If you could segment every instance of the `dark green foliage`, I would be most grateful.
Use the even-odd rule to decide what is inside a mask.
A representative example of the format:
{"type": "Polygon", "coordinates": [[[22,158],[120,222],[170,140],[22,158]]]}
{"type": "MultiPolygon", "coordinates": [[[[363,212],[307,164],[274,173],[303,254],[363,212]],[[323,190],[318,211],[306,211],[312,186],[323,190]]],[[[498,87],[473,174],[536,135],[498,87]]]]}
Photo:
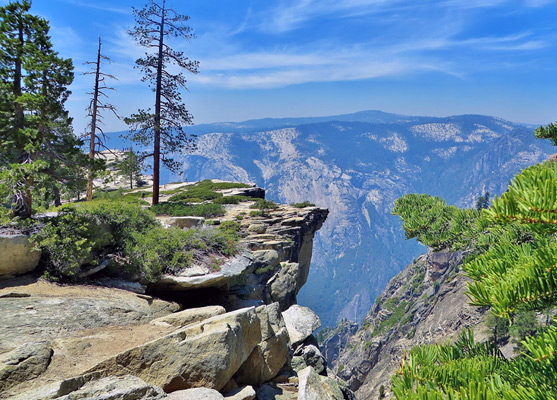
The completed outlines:
{"type": "Polygon", "coordinates": [[[226,182],[213,182],[210,180],[203,180],[193,185],[189,185],[184,188],[180,188],[180,192],[169,198],[169,201],[174,202],[201,202],[211,200],[220,204],[237,204],[241,201],[247,201],[251,199],[243,196],[232,196],[226,197],[216,191],[235,188],[245,188],[250,186],[248,185],[240,183],[226,182]]]}
{"type": "Polygon", "coordinates": [[[379,396],[380,400],[381,398],[385,398],[385,386],[383,385],[382,384],[379,388],[379,396]]]}
{"type": "Polygon", "coordinates": [[[253,199],[249,197],[238,195],[235,195],[231,196],[224,196],[217,198],[213,200],[213,203],[220,204],[238,204],[242,202],[252,201],[253,199]]]}
{"type": "Polygon", "coordinates": [[[537,334],[541,327],[535,312],[531,311],[519,311],[514,315],[512,319],[513,323],[510,327],[510,332],[513,337],[513,341],[517,344],[520,349],[523,349],[522,342],[529,337],[533,337],[537,334]]]}
{"type": "Polygon", "coordinates": [[[200,204],[192,204],[173,202],[164,202],[151,206],[149,209],[157,215],[180,216],[197,216],[210,218],[211,217],[223,216],[225,213],[224,208],[219,204],[208,203],[200,204]]]}
{"type": "Polygon", "coordinates": [[[297,208],[314,207],[315,207],[315,204],[311,203],[308,201],[302,201],[304,202],[296,203],[291,203],[290,205],[297,208]]]}
{"type": "Polygon", "coordinates": [[[123,202],[135,204],[146,205],[150,204],[146,201],[142,200],[144,196],[146,199],[152,195],[150,192],[145,192],[143,191],[128,193],[124,190],[120,188],[116,190],[97,190],[93,195],[93,201],[106,201],[123,202]]]}
{"type": "Polygon", "coordinates": [[[163,273],[176,273],[189,266],[194,258],[202,258],[204,254],[213,254],[224,257],[230,257],[238,251],[239,225],[235,222],[227,222],[216,228],[205,228],[182,230],[175,228],[164,229],[156,220],[151,212],[136,205],[111,201],[93,201],[77,205],[65,206],[61,208],[58,216],[49,220],[33,238],[39,247],[48,255],[48,276],[65,279],[76,279],[82,265],[96,265],[99,260],[108,257],[113,259],[113,263],[122,274],[148,281],[153,281],[163,273]]]}
{"type": "Polygon", "coordinates": [[[32,238],[38,248],[46,252],[48,256],[48,267],[49,275],[58,277],[75,278],[83,264],[95,264],[99,262],[94,257],[94,251],[109,243],[112,237],[107,231],[102,231],[101,224],[93,217],[87,213],[80,212],[74,208],[67,208],[59,212],[58,216],[52,219],[37,233],[32,238]]]}
{"type": "Polygon", "coordinates": [[[404,300],[399,302],[395,307],[393,304],[399,300],[397,298],[390,307],[392,312],[390,316],[376,325],[372,333],[372,337],[378,336],[383,334],[390,330],[393,327],[401,322],[405,314],[408,307],[412,305],[412,303],[404,300]]]}
{"type": "Polygon", "coordinates": [[[223,194],[217,193],[210,189],[205,187],[191,187],[186,190],[175,195],[170,197],[168,201],[171,202],[202,202],[208,200],[213,200],[223,196],[221,195],[223,194]]]}
{"type": "Polygon", "coordinates": [[[486,319],[485,323],[488,330],[486,331],[489,335],[489,340],[494,343],[498,345],[503,345],[508,341],[509,337],[509,320],[505,318],[502,318],[490,313],[486,319]]]}
{"type": "Polygon", "coordinates": [[[258,211],[254,212],[250,212],[250,215],[255,216],[265,216],[267,215],[269,210],[272,210],[278,208],[277,204],[271,201],[263,199],[258,199],[254,204],[249,207],[252,209],[258,209],[258,211]]]}
{"type": "Polygon", "coordinates": [[[204,187],[211,190],[224,190],[238,188],[249,188],[252,186],[247,184],[234,182],[214,182],[210,180],[202,180],[195,185],[198,187],[204,187]]]}
{"type": "Polygon", "coordinates": [[[123,203],[103,202],[98,202],[83,203],[78,206],[73,205],[61,207],[58,216],[49,220],[33,237],[38,247],[44,250],[48,256],[48,268],[50,275],[65,278],[74,278],[82,265],[91,264],[96,264],[108,246],[110,251],[121,252],[136,234],[143,234],[157,225],[153,215],[137,206],[123,203]]]}
{"type": "Polygon", "coordinates": [[[467,245],[481,228],[480,212],[476,210],[462,210],[452,206],[448,206],[445,201],[440,198],[422,194],[408,194],[396,200],[392,214],[400,216],[403,221],[406,239],[416,238],[421,242],[435,250],[439,250],[452,247],[456,249],[467,245]]]}
{"type": "Polygon", "coordinates": [[[47,205],[53,201],[59,204],[62,191],[73,193],[85,189],[85,168],[102,168],[100,163],[91,164],[78,147],[82,144],[73,134],[70,119],[64,105],[70,93],[67,88],[73,82],[73,66],[71,60],[61,58],[53,49],[50,39],[48,22],[42,18],[29,14],[31,1],[17,1],[0,8],[0,191],[3,196],[2,200],[9,203],[14,215],[25,218],[31,215],[33,203],[47,205]]]}
{"type": "Polygon", "coordinates": [[[142,80],[148,82],[155,95],[153,111],[140,109],[124,121],[130,126],[129,138],[143,146],[152,145],[152,151],[143,153],[142,158],[153,156],[153,204],[159,204],[159,195],[160,161],[171,170],[177,170],[178,164],[169,156],[179,150],[196,148],[192,136],[186,134],[184,127],[192,124],[193,117],[186,108],[182,100],[181,89],[186,89],[186,80],[182,70],[197,74],[199,63],[184,56],[183,52],[173,50],[168,40],[172,38],[179,38],[183,43],[195,37],[186,24],[190,17],[179,14],[172,9],[167,8],[165,0],[150,0],[142,9],[133,8],[136,25],[129,33],[140,46],[147,48],[149,52],[143,57],[136,60],[136,68],[140,69],[144,76],[142,80]]]}
{"type": "Polygon", "coordinates": [[[478,210],[487,209],[489,206],[489,197],[490,195],[488,191],[487,190],[483,196],[479,196],[476,202],[476,207],[474,207],[478,210]]]}
{"type": "Polygon", "coordinates": [[[474,344],[472,338],[462,338],[454,345],[413,348],[397,376],[393,376],[393,391],[398,399],[465,399],[469,400],[504,399],[557,399],[557,320],[537,334],[538,325],[535,313],[554,308],[557,301],[557,221],[557,163],[544,163],[527,168],[515,177],[508,190],[499,198],[494,199],[491,207],[476,215],[476,220],[466,224],[453,224],[458,211],[451,210],[439,199],[414,195],[399,203],[398,213],[403,219],[407,235],[438,248],[454,247],[455,243],[465,245],[472,254],[465,261],[463,269],[473,280],[467,293],[474,305],[490,307],[494,315],[488,318],[487,325],[493,331],[491,341],[485,344],[474,344]],[[506,360],[488,348],[506,340],[510,331],[521,343],[524,354],[511,360],[506,360]],[[462,353],[463,348],[485,346],[485,352],[462,353]],[[428,223],[433,227],[432,232],[426,232],[428,223]],[[508,319],[514,319],[513,324],[508,328],[508,319]],[[458,233],[459,239],[450,233],[458,233]]]}
{"type": "Polygon", "coordinates": [[[129,185],[130,189],[133,189],[134,182],[138,185],[142,178],[141,172],[142,166],[140,161],[136,153],[131,149],[124,153],[123,159],[117,163],[117,169],[118,175],[125,179],[129,185]]]}
{"type": "Polygon", "coordinates": [[[536,138],[547,139],[551,141],[554,146],[557,146],[557,123],[552,123],[544,127],[542,126],[535,130],[535,134],[536,138]]]}
{"type": "Polygon", "coordinates": [[[189,266],[193,258],[191,247],[191,232],[177,229],[166,229],[158,226],[144,233],[134,232],[126,247],[127,264],[133,267],[134,271],[140,269],[147,281],[153,281],[164,272],[175,273],[189,266]]]}

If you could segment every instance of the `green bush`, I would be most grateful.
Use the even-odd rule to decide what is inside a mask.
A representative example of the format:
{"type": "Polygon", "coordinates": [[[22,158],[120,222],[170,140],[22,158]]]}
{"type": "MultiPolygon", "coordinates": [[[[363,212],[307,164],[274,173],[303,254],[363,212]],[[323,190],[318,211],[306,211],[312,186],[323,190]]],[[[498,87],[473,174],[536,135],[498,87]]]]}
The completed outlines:
{"type": "Polygon", "coordinates": [[[142,197],[152,197],[152,193],[147,191],[141,191],[129,193],[121,188],[116,190],[100,190],[96,191],[93,195],[93,202],[98,201],[110,201],[119,203],[124,202],[145,205],[149,204],[148,202],[142,199],[142,197]]]}
{"type": "Polygon", "coordinates": [[[47,221],[44,225],[32,238],[35,242],[37,247],[46,252],[48,259],[48,271],[50,275],[62,278],[74,278],[82,265],[86,264],[95,265],[102,252],[122,250],[135,234],[143,234],[159,224],[152,214],[136,205],[106,201],[93,201],[93,202],[65,205],[59,208],[59,212],[57,216],[47,221]]]}
{"type": "Polygon", "coordinates": [[[95,234],[99,225],[95,218],[74,208],[70,208],[61,211],[57,217],[51,220],[37,233],[32,236],[32,239],[38,248],[46,251],[48,258],[49,266],[48,270],[49,274],[58,277],[74,277],[79,271],[82,264],[89,263],[94,263],[93,256],[93,249],[99,245],[102,240],[95,234]]]}
{"type": "Polygon", "coordinates": [[[250,206],[251,209],[258,209],[258,211],[254,211],[250,212],[250,216],[265,216],[267,215],[269,210],[277,209],[278,205],[272,201],[271,201],[264,199],[258,199],[255,203],[250,206]]]}
{"type": "Polygon", "coordinates": [[[254,204],[249,207],[252,209],[258,209],[262,211],[265,210],[269,210],[278,208],[278,205],[272,201],[271,201],[264,199],[258,199],[254,204]]]}
{"type": "Polygon", "coordinates": [[[213,203],[222,204],[238,204],[241,202],[252,201],[253,199],[249,197],[245,196],[237,195],[233,195],[235,196],[225,196],[219,197],[213,200],[213,203]]]}
{"type": "Polygon", "coordinates": [[[174,228],[166,229],[158,226],[144,233],[134,232],[125,247],[124,254],[127,259],[126,263],[133,272],[140,273],[148,281],[153,281],[163,273],[176,273],[190,265],[193,258],[193,253],[189,244],[190,238],[186,231],[174,228]]]}
{"type": "Polygon", "coordinates": [[[213,182],[210,180],[204,180],[199,182],[195,185],[198,187],[202,187],[207,188],[211,190],[223,190],[237,188],[249,188],[252,186],[247,184],[242,183],[230,182],[213,182]]]}
{"type": "Polygon", "coordinates": [[[315,204],[311,203],[308,201],[302,201],[304,202],[296,203],[291,203],[290,205],[297,208],[315,207],[315,204]]]}
{"type": "Polygon", "coordinates": [[[75,279],[83,264],[94,265],[101,259],[111,255],[119,272],[125,275],[132,275],[141,280],[154,281],[161,273],[176,273],[190,265],[195,256],[200,257],[207,253],[228,257],[234,255],[238,250],[239,234],[239,224],[234,221],[223,222],[218,228],[206,227],[195,229],[182,230],[175,228],[165,229],[160,225],[151,212],[136,205],[108,201],[102,202],[98,201],[61,207],[58,216],[51,219],[33,236],[34,243],[47,254],[47,266],[46,275],[56,279],[75,279]]]}
{"type": "MultiPolygon", "coordinates": [[[[232,227],[219,228],[207,227],[183,230],[176,228],[165,229],[159,226],[143,234],[136,233],[131,241],[126,245],[124,253],[131,270],[141,273],[146,280],[153,281],[163,273],[176,274],[190,265],[194,257],[207,253],[211,253],[227,257],[234,255],[238,250],[237,245],[239,238],[232,227]]],[[[209,267],[212,271],[216,270],[215,265],[225,261],[212,256],[209,267]]]]}
{"type": "Polygon", "coordinates": [[[223,196],[219,193],[218,193],[206,188],[191,187],[184,191],[179,193],[172,196],[167,200],[170,202],[189,202],[187,203],[195,202],[199,203],[208,200],[213,200],[223,196]]]}
{"type": "MultiPolygon", "coordinates": [[[[216,200],[224,197],[221,193],[215,192],[218,190],[237,188],[246,188],[251,186],[242,183],[220,182],[213,182],[209,180],[205,180],[181,189],[180,192],[169,198],[169,202],[202,202],[208,200],[216,200]]],[[[229,201],[238,201],[235,203],[220,203],[223,204],[238,204],[236,203],[242,200],[238,199],[245,196],[238,196],[240,198],[229,201]]],[[[217,200],[221,202],[226,200],[217,200]]]]}
{"type": "Polygon", "coordinates": [[[182,203],[164,202],[151,206],[149,209],[157,215],[180,216],[197,216],[209,218],[212,217],[222,216],[226,213],[221,204],[206,203],[208,204],[192,204],[182,203]]]}

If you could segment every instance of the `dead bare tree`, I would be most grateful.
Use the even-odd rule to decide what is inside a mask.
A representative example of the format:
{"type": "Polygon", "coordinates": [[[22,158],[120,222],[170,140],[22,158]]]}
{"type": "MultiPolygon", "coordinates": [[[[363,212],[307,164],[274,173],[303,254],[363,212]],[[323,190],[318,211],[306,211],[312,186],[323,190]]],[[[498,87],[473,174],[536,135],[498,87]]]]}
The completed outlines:
{"type": "MultiPolygon", "coordinates": [[[[93,92],[86,93],[93,96],[87,109],[88,115],[91,119],[89,125],[89,132],[86,134],[89,138],[89,157],[93,162],[100,148],[107,148],[105,144],[107,138],[104,132],[100,126],[103,124],[103,116],[102,111],[107,110],[111,112],[119,119],[115,106],[105,101],[109,97],[105,92],[109,90],[116,91],[113,87],[107,86],[106,79],[111,79],[118,80],[115,76],[102,72],[101,69],[103,62],[112,62],[112,60],[101,53],[102,41],[99,35],[99,41],[96,61],[91,61],[85,62],[86,65],[93,65],[92,70],[83,74],[86,75],[95,75],[95,83],[93,92]]],[[[93,181],[94,175],[92,167],[88,173],[87,200],[91,202],[93,193],[93,181]]]]}

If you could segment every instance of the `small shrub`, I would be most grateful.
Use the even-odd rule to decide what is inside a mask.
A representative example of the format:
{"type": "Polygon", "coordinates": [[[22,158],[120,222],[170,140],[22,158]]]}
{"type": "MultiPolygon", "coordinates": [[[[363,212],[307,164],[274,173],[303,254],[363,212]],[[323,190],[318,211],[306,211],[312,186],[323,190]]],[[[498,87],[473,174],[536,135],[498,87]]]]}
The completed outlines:
{"type": "Polygon", "coordinates": [[[403,317],[405,313],[407,306],[413,303],[403,300],[395,307],[390,316],[386,319],[382,321],[377,325],[372,333],[372,337],[378,336],[389,331],[393,327],[399,323],[403,317]]]}
{"type": "MultiPolygon", "coordinates": [[[[169,201],[174,202],[202,202],[208,200],[215,200],[221,202],[220,204],[238,204],[245,196],[230,196],[234,199],[222,200],[224,196],[216,190],[220,190],[236,188],[248,188],[250,185],[240,183],[224,182],[213,182],[209,180],[204,180],[195,184],[186,186],[186,187],[177,189],[177,194],[169,198],[169,201]],[[230,201],[234,203],[228,203],[225,201],[230,201]]],[[[169,191],[169,194],[174,191],[169,191]]]]}
{"type": "Polygon", "coordinates": [[[389,311],[392,312],[396,307],[400,300],[400,297],[392,297],[390,298],[389,298],[383,303],[383,307],[389,311]]]}
{"type": "Polygon", "coordinates": [[[269,210],[277,209],[278,205],[272,201],[267,200],[263,199],[258,199],[255,203],[250,206],[251,209],[258,209],[259,211],[254,212],[250,212],[250,216],[265,216],[267,215],[269,210]]]}
{"type": "Polygon", "coordinates": [[[262,275],[272,270],[273,268],[273,266],[272,265],[268,265],[263,267],[258,268],[255,272],[256,275],[262,275]]]}
{"type": "Polygon", "coordinates": [[[265,210],[269,210],[278,208],[278,205],[272,201],[271,201],[264,199],[258,199],[254,204],[249,207],[252,209],[258,209],[262,211],[265,210]]]}
{"type": "Polygon", "coordinates": [[[315,207],[315,204],[311,203],[308,201],[302,201],[304,202],[296,203],[291,203],[290,205],[297,208],[315,207]]]}
{"type": "Polygon", "coordinates": [[[248,188],[252,186],[247,184],[242,183],[230,182],[213,182],[210,180],[204,180],[199,182],[195,185],[198,187],[203,187],[208,188],[212,190],[223,190],[237,188],[248,188]]]}
{"type": "Polygon", "coordinates": [[[163,273],[176,273],[190,265],[194,255],[189,247],[190,239],[184,230],[173,228],[165,229],[160,226],[143,233],[134,232],[131,237],[132,240],[126,243],[124,254],[126,258],[126,263],[129,270],[142,275],[142,278],[148,281],[154,281],[163,273]]]}
{"type": "Polygon", "coordinates": [[[47,252],[49,265],[48,275],[72,278],[76,276],[80,269],[82,264],[93,262],[93,250],[97,245],[98,238],[94,234],[94,228],[97,224],[94,217],[70,208],[66,210],[61,211],[57,217],[47,222],[43,228],[31,237],[38,248],[47,252]]]}
{"type": "MultiPolygon", "coordinates": [[[[145,197],[152,197],[152,192],[144,191],[134,192],[128,193],[124,190],[120,188],[121,189],[106,191],[108,190],[104,190],[96,191],[93,195],[93,202],[97,201],[101,201],[106,202],[106,201],[123,203],[122,202],[139,204],[144,205],[148,205],[149,203],[142,199],[145,197]]],[[[90,202],[87,204],[91,204],[90,202]]]]}
{"type": "Polygon", "coordinates": [[[223,231],[236,232],[236,233],[240,231],[240,225],[238,222],[234,221],[223,221],[219,226],[218,230],[219,229],[223,231]]]}
{"type": "Polygon", "coordinates": [[[253,199],[252,198],[245,196],[237,195],[233,195],[235,196],[222,196],[214,199],[212,203],[223,204],[238,204],[241,202],[251,201],[253,199]]]}
{"type": "Polygon", "coordinates": [[[221,204],[206,203],[208,204],[190,204],[180,203],[164,202],[150,207],[150,210],[157,215],[180,216],[197,216],[209,218],[213,217],[224,216],[225,211],[221,204]]]}
{"type": "Polygon", "coordinates": [[[187,190],[172,196],[167,200],[170,202],[184,202],[193,203],[191,202],[199,203],[208,200],[214,200],[222,196],[222,194],[214,192],[210,189],[193,187],[187,190]]]}
{"type": "Polygon", "coordinates": [[[211,258],[208,267],[211,273],[219,272],[220,271],[222,266],[225,262],[225,260],[220,258],[212,257],[211,258]]]}

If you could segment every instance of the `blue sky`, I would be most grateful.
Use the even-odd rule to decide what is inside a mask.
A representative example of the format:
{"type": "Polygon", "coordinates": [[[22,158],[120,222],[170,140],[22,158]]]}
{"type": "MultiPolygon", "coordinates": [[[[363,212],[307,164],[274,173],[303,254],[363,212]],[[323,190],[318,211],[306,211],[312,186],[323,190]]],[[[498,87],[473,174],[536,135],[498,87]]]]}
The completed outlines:
{"type": "MultiPolygon", "coordinates": [[[[374,109],[404,114],[441,116],[472,113],[493,115],[515,121],[539,124],[557,120],[557,29],[557,1],[551,0],[296,0],[167,0],[176,10],[191,17],[190,25],[198,37],[190,42],[174,42],[174,46],[200,62],[200,74],[188,76],[189,91],[183,96],[197,123],[242,120],[263,117],[320,116],[374,109]]],[[[83,132],[87,123],[85,109],[93,83],[90,76],[79,75],[87,69],[82,62],[94,59],[99,34],[103,37],[104,53],[114,60],[104,70],[118,77],[111,100],[122,115],[128,115],[140,108],[150,107],[154,97],[133,67],[135,59],[144,53],[125,32],[134,24],[131,7],[142,7],[143,1],[117,0],[33,0],[32,12],[49,19],[55,48],[64,56],[73,58],[76,69],[76,79],[67,105],[73,117],[76,133],[83,132]]],[[[105,130],[125,130],[125,124],[107,115],[105,130]]]]}

